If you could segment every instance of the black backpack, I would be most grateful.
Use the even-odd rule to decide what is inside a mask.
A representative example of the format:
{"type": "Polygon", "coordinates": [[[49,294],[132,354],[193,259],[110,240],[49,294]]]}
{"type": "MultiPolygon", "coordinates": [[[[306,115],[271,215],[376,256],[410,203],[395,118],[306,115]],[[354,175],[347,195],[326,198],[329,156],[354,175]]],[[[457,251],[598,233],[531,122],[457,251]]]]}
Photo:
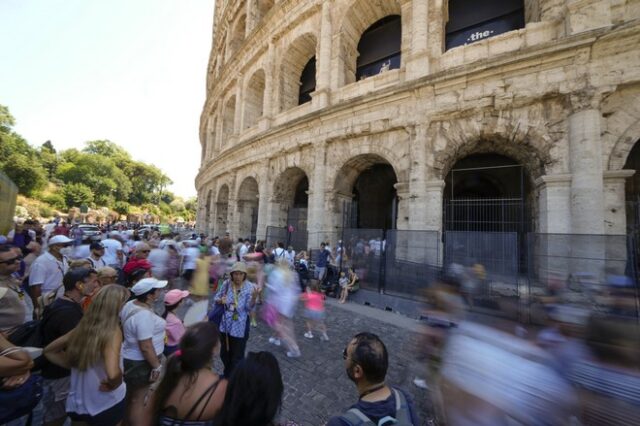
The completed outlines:
{"type": "MultiPolygon", "coordinates": [[[[54,307],[50,305],[43,310],[42,319],[27,322],[16,329],[8,336],[8,341],[16,346],[23,347],[29,347],[44,348],[45,344],[44,339],[44,326],[54,312],[70,309],[70,306],[54,307]]],[[[36,371],[42,368],[45,359],[43,355],[35,359],[33,370],[36,371]]]]}

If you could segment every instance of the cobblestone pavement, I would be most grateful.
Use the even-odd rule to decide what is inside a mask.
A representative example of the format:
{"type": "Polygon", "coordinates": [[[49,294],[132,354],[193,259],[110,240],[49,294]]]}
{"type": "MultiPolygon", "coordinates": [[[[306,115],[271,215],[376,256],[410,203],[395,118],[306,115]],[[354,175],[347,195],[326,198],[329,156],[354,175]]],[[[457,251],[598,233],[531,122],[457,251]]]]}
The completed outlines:
{"type": "Polygon", "coordinates": [[[315,335],[313,340],[302,337],[305,331],[301,305],[295,320],[295,333],[303,355],[299,358],[293,359],[287,358],[284,347],[277,347],[269,343],[270,331],[266,324],[260,322],[257,328],[252,328],[247,348],[248,351],[268,350],[274,353],[279,361],[285,387],[285,391],[281,419],[295,421],[302,425],[324,425],[331,416],[340,414],[357,401],[357,393],[355,387],[346,375],[342,353],[343,349],[354,334],[363,331],[375,333],[384,341],[389,353],[389,370],[387,376],[387,382],[408,392],[413,399],[420,418],[420,425],[426,424],[427,414],[427,392],[416,387],[412,382],[416,375],[424,377],[424,372],[420,371],[422,364],[415,359],[419,338],[418,333],[385,320],[398,315],[363,306],[358,308],[371,310],[367,316],[332,302],[327,304],[327,324],[330,341],[324,343],[315,335]]]}

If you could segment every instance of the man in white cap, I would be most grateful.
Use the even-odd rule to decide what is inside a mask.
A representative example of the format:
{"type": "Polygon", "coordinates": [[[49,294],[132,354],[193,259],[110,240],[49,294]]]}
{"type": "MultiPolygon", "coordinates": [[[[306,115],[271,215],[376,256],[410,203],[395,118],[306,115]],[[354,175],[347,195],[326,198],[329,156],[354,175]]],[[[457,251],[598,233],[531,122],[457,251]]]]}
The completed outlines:
{"type": "Polygon", "coordinates": [[[30,295],[33,302],[35,312],[33,316],[39,316],[44,305],[46,305],[45,298],[53,300],[58,295],[53,293],[61,289],[64,276],[68,270],[68,263],[64,253],[66,248],[71,246],[74,241],[63,235],[56,235],[49,240],[48,245],[48,250],[38,257],[32,264],[29,279],[30,295]]]}

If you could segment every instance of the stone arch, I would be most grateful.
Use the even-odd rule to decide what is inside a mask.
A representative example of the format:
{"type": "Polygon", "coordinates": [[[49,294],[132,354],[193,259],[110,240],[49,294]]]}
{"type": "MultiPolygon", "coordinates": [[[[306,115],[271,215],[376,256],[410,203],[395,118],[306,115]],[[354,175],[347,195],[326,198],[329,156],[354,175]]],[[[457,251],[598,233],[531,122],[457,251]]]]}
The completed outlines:
{"type": "Polygon", "coordinates": [[[238,228],[238,236],[244,238],[249,238],[254,239],[257,231],[258,212],[259,204],[259,186],[257,181],[253,176],[248,176],[242,180],[237,193],[238,228]]]}
{"type": "Polygon", "coordinates": [[[236,20],[233,25],[231,31],[228,36],[229,38],[227,45],[227,60],[233,56],[235,52],[239,49],[243,42],[245,38],[246,26],[246,14],[241,14],[236,20]]]}
{"type": "Polygon", "coordinates": [[[359,228],[392,229],[397,227],[398,197],[396,189],[400,181],[399,176],[403,174],[398,167],[382,155],[370,152],[368,153],[356,154],[345,161],[338,169],[333,179],[334,198],[333,202],[337,226],[342,226],[345,219],[349,221],[346,227],[359,228]],[[349,218],[343,216],[346,207],[349,218]]]}
{"type": "Polygon", "coordinates": [[[606,169],[611,170],[619,170],[623,168],[628,157],[636,142],[640,140],[640,87],[637,87],[614,93],[605,100],[601,108],[602,113],[605,118],[603,129],[603,141],[605,145],[611,146],[610,151],[606,160],[606,169]]]}
{"type": "Polygon", "coordinates": [[[230,192],[228,184],[223,184],[219,189],[217,193],[216,204],[215,213],[216,211],[215,227],[215,231],[221,234],[228,230],[229,199],[230,192]]]}
{"type": "Polygon", "coordinates": [[[221,146],[225,146],[228,144],[228,140],[235,132],[235,126],[234,128],[235,120],[236,98],[235,94],[229,97],[226,101],[224,105],[222,119],[222,139],[221,146]]]}
{"type": "Polygon", "coordinates": [[[271,201],[272,210],[271,224],[279,227],[283,227],[287,225],[292,225],[304,234],[307,228],[308,206],[309,176],[301,167],[292,166],[285,169],[275,178],[273,185],[273,189],[271,201]],[[304,199],[302,200],[297,199],[301,195],[304,199]]]}
{"type": "Polygon", "coordinates": [[[372,25],[387,16],[394,15],[398,15],[402,16],[401,6],[400,1],[396,0],[381,1],[361,0],[356,0],[351,3],[339,27],[340,41],[340,57],[342,62],[341,67],[342,68],[340,86],[352,83],[356,81],[356,68],[358,56],[358,44],[362,34],[372,25]]]}
{"type": "Polygon", "coordinates": [[[305,33],[296,38],[292,43],[288,45],[282,55],[279,70],[279,101],[280,111],[285,111],[298,105],[300,85],[300,79],[304,68],[316,54],[317,48],[317,36],[313,33],[305,33]]]}
{"type": "Polygon", "coordinates": [[[534,180],[545,174],[547,170],[555,165],[556,161],[552,155],[553,141],[548,135],[541,133],[536,124],[528,123],[525,116],[522,120],[497,117],[487,114],[482,117],[470,117],[431,123],[428,133],[428,137],[433,147],[428,166],[430,179],[444,179],[456,161],[472,154],[493,153],[509,157],[523,165],[527,171],[529,176],[534,180]]]}
{"type": "Polygon", "coordinates": [[[248,81],[245,91],[244,100],[245,100],[244,111],[244,128],[250,128],[256,125],[264,113],[264,106],[265,76],[264,70],[259,69],[256,70],[248,81]]]}

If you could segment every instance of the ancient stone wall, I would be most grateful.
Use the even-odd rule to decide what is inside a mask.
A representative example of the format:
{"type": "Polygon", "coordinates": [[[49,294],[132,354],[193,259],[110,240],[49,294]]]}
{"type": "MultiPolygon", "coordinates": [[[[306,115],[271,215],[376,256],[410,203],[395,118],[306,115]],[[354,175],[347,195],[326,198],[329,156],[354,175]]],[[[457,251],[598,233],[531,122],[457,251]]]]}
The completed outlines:
{"type": "Polygon", "coordinates": [[[198,225],[202,231],[218,236],[228,230],[235,236],[248,232],[248,209],[258,211],[258,237],[263,237],[267,226],[285,226],[292,203],[292,189],[304,176],[309,180],[307,224],[313,245],[325,238],[334,238],[343,221],[343,200],[352,200],[355,181],[363,171],[376,164],[390,164],[396,176],[397,229],[441,230],[444,179],[457,161],[472,154],[493,153],[509,157],[523,166],[532,189],[535,230],[542,232],[619,234],[625,232],[624,183],[630,172],[621,170],[632,147],[640,136],[640,0],[524,0],[524,27],[483,39],[445,50],[448,0],[329,0],[227,1],[217,2],[206,101],[201,118],[202,165],[196,180],[200,203],[198,225]],[[401,66],[355,82],[358,44],[363,32],[379,19],[399,14],[402,22],[401,66]],[[308,60],[316,56],[316,88],[310,102],[298,105],[300,75],[308,60]]]}

